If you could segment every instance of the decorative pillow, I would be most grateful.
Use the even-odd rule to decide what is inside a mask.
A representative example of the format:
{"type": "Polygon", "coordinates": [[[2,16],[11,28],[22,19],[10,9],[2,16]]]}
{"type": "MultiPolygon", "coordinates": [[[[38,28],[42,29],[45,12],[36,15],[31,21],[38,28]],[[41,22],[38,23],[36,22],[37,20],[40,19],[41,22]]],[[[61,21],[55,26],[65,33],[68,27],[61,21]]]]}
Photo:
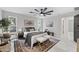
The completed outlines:
{"type": "Polygon", "coordinates": [[[34,29],[30,29],[30,31],[34,31],[34,29]]]}

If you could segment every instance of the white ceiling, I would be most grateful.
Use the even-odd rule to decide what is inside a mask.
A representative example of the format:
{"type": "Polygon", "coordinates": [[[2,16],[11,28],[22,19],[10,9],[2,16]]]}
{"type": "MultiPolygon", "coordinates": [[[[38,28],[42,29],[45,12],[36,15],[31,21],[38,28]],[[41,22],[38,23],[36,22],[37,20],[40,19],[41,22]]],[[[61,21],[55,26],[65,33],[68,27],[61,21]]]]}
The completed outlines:
{"type": "MultiPolygon", "coordinates": [[[[26,15],[29,14],[32,15],[28,12],[33,11],[34,11],[35,8],[39,10],[44,7],[0,7],[2,10],[13,12],[22,14],[26,15]]],[[[57,15],[64,14],[69,12],[73,12],[74,11],[74,7],[48,7],[48,10],[52,10],[53,8],[54,12],[53,11],[52,15],[57,15]]]]}

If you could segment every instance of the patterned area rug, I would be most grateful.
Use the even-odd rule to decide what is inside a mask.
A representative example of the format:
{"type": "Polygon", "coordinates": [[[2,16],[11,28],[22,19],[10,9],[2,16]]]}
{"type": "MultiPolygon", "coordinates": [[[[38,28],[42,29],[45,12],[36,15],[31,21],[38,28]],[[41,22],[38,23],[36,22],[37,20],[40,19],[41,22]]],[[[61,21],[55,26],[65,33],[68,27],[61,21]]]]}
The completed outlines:
{"type": "Polygon", "coordinates": [[[52,41],[48,40],[39,45],[39,43],[34,44],[34,47],[32,49],[27,45],[24,44],[24,40],[18,40],[14,42],[15,52],[46,52],[50,49],[56,44],[60,41],[56,39],[55,39],[52,41]]]}
{"type": "Polygon", "coordinates": [[[1,46],[0,47],[0,52],[10,52],[11,48],[11,43],[8,43],[8,44],[1,46]]]}

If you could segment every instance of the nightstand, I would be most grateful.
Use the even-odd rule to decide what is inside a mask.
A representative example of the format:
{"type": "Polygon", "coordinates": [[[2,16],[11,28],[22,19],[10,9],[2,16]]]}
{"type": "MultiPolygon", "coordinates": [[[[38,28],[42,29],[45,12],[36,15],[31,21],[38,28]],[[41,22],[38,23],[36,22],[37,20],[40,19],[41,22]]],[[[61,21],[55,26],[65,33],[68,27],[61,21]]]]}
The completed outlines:
{"type": "Polygon", "coordinates": [[[54,32],[49,32],[48,30],[47,34],[53,36],[54,36],[54,32]]]}

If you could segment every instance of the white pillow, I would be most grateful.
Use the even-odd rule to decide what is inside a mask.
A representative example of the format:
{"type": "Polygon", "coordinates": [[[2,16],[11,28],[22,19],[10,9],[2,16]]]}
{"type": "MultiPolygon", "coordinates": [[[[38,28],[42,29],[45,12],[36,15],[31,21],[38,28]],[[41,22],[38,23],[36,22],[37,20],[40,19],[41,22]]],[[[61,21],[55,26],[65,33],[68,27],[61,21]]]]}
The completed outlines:
{"type": "Polygon", "coordinates": [[[42,36],[48,39],[52,38],[51,37],[50,35],[44,35],[46,36],[42,36]]]}
{"type": "Polygon", "coordinates": [[[49,35],[47,33],[43,33],[42,36],[49,35]]]}
{"type": "Polygon", "coordinates": [[[35,39],[41,43],[47,40],[47,38],[43,37],[39,37],[35,39]]]}

